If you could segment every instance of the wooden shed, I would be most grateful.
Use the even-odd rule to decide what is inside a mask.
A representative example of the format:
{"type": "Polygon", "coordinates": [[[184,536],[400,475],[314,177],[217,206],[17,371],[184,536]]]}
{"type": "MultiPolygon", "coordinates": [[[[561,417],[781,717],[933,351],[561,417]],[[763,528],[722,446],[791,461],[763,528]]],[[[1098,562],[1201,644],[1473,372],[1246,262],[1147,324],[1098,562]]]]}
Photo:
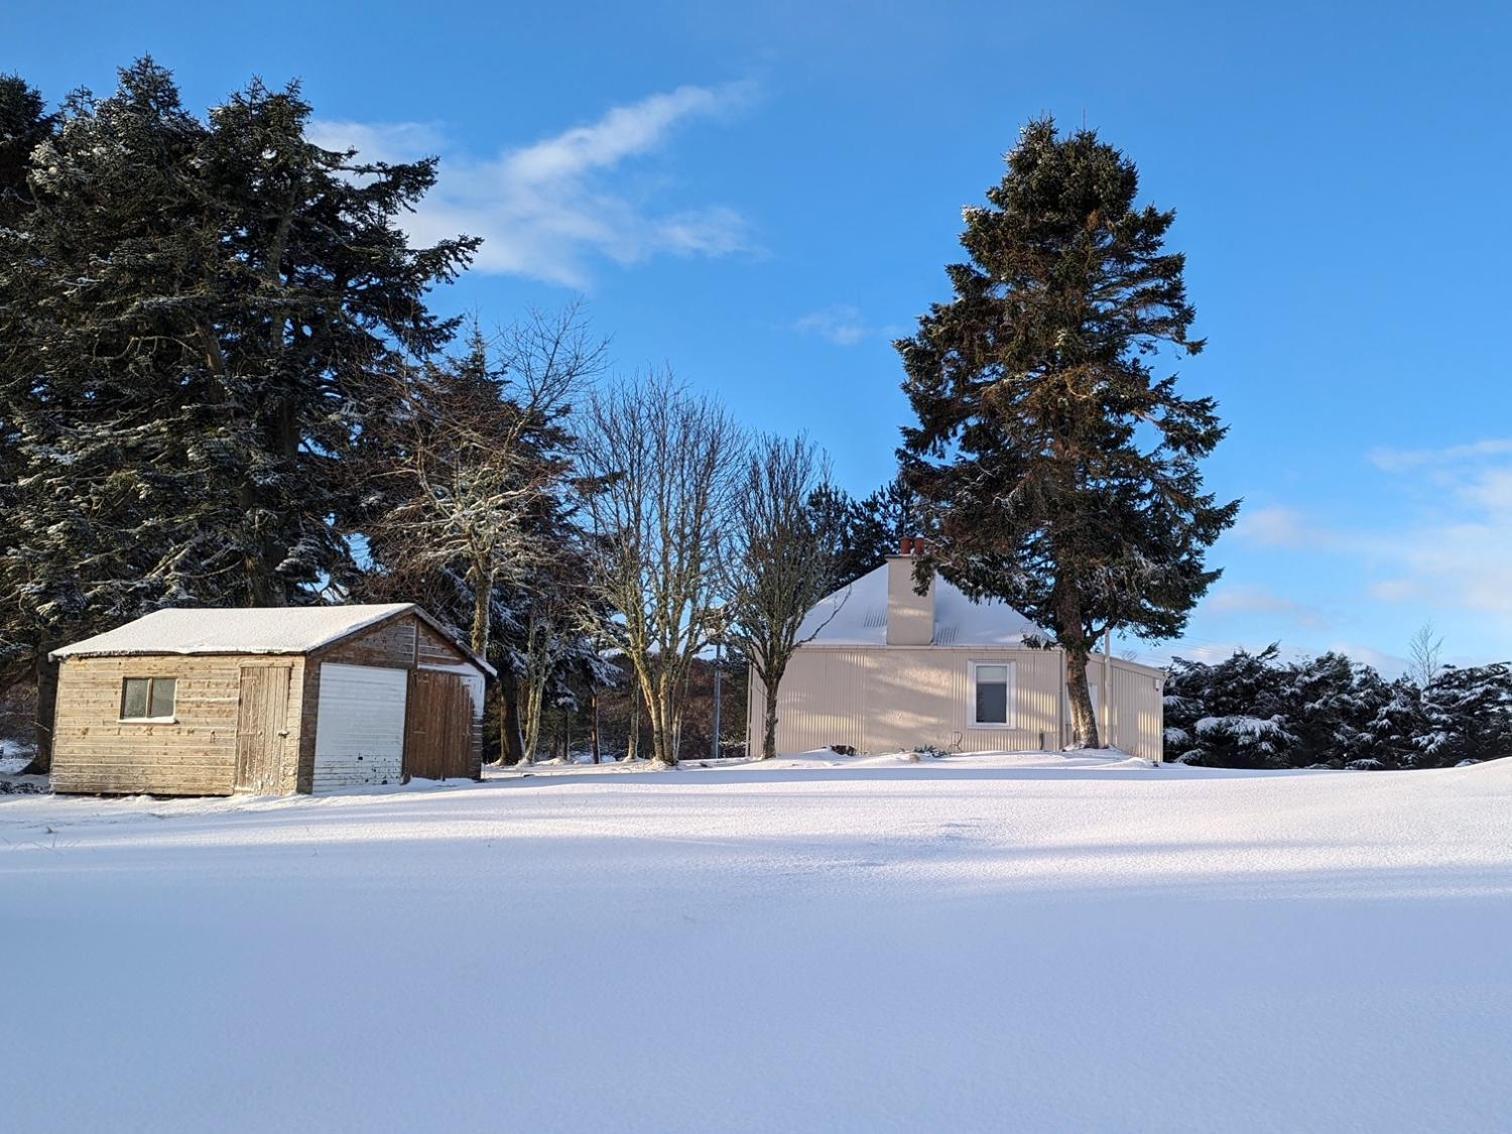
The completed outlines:
{"type": "Polygon", "coordinates": [[[53,790],[65,793],[198,795],[283,794],[402,782],[407,778],[480,777],[485,681],[494,671],[414,603],[243,609],[166,609],[52,653],[60,663],[52,767],[53,790]]]}

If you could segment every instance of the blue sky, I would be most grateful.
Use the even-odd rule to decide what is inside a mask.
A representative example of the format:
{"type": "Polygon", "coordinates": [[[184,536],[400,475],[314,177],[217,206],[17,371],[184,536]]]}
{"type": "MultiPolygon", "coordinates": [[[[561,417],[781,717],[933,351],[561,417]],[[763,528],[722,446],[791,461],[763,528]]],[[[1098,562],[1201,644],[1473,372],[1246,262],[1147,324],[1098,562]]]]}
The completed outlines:
{"type": "Polygon", "coordinates": [[[10,1],[0,37],[0,69],[19,71],[55,100],[76,84],[108,91],[115,67],[146,51],[177,72],[189,105],[203,109],[252,76],[302,80],[328,140],[352,139],[377,156],[441,155],[442,186],[414,225],[418,234],[469,230],[488,240],[477,268],[437,303],[505,323],[526,307],[556,308],[581,293],[622,370],[667,364],[692,384],[717,392],[748,425],[811,434],[830,452],[837,480],[859,494],[888,477],[906,405],[890,340],[947,291],[942,266],[957,256],[961,206],[980,200],[1025,119],[1049,111],[1067,126],[1091,125],[1137,160],[1146,198],[1179,212],[1172,243],[1189,254],[1189,286],[1210,349],[1180,367],[1188,391],[1214,394],[1233,430],[1207,469],[1216,492],[1245,498],[1244,520],[1212,553],[1227,573],[1193,618],[1187,655],[1272,641],[1304,649],[1343,648],[1390,667],[1417,626],[1432,619],[1455,661],[1512,657],[1512,408],[1504,276],[1512,247],[1505,211],[1512,169],[1505,117],[1512,102],[1512,18],[1501,4],[821,4],[149,4],[71,4],[61,32],[58,5],[10,1]]]}

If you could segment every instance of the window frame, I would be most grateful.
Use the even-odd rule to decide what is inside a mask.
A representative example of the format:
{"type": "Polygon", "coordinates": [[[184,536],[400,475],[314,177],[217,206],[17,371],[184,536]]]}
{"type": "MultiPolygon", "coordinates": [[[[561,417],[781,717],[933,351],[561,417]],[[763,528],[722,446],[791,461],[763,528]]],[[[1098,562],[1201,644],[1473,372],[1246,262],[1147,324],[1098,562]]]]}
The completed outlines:
{"type": "Polygon", "coordinates": [[[1016,728],[1017,709],[1016,700],[1017,683],[1015,662],[1006,660],[971,660],[968,664],[968,690],[967,723],[969,728],[977,730],[1012,730],[1016,728]],[[1005,669],[1005,720],[1001,722],[985,722],[977,719],[979,670],[985,667],[1005,669]]]}
{"type": "Polygon", "coordinates": [[[177,723],[176,709],[177,677],[167,675],[124,675],[121,680],[118,715],[118,722],[133,724],[172,724],[177,723]],[[127,716],[127,685],[133,681],[145,681],[147,685],[145,708],[146,716],[127,716]],[[171,683],[173,690],[169,716],[151,716],[154,697],[154,685],[159,682],[171,683]]]}

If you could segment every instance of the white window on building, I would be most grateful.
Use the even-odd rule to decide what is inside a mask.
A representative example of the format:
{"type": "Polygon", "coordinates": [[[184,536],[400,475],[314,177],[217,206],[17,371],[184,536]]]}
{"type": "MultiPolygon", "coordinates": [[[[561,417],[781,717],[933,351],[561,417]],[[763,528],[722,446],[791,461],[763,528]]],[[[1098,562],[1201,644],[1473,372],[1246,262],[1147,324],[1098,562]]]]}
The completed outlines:
{"type": "Polygon", "coordinates": [[[1014,666],[1010,663],[971,662],[970,667],[970,726],[978,728],[1014,728],[1014,666]]]}
{"type": "Polygon", "coordinates": [[[174,721],[175,709],[176,679],[163,677],[143,678],[128,678],[123,679],[120,720],[129,721],[174,721]]]}

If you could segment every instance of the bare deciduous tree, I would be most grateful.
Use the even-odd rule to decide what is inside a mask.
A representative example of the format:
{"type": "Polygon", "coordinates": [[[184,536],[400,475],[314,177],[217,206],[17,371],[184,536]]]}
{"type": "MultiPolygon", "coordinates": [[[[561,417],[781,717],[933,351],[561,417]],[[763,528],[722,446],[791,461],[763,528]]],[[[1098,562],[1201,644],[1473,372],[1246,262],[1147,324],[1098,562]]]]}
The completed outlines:
{"type": "Polygon", "coordinates": [[[1415,633],[1409,642],[1409,658],[1406,675],[1418,686],[1427,687],[1443,668],[1441,659],[1443,642],[1431,622],[1425,622],[1415,633]]]}
{"type": "Polygon", "coordinates": [[[832,589],[836,568],[826,539],[809,504],[812,494],[828,478],[824,462],[809,439],[795,438],[762,437],[751,447],[738,478],[721,562],[728,631],[747,658],[766,691],[761,754],[763,760],[776,755],[777,697],[780,684],[797,647],[820,632],[823,622],[803,633],[804,616],[832,589]]]}
{"type": "Polygon", "coordinates": [[[599,595],[620,614],[613,625],[617,642],[641,691],[652,732],[653,763],[674,766],[688,674],[693,660],[708,642],[715,617],[717,539],[730,507],[730,470],[740,458],[742,435],[726,411],[712,400],[692,394],[668,373],[604,389],[591,400],[580,469],[595,482],[584,503],[591,521],[590,560],[599,595]]]}
{"type": "Polygon", "coordinates": [[[543,710],[565,667],[576,659],[586,674],[590,698],[594,698],[605,667],[597,656],[596,643],[605,632],[606,614],[602,603],[596,601],[578,554],[553,568],[531,601],[525,619],[519,678],[519,713],[523,735],[522,762],[533,764],[539,751],[543,710]]]}
{"type": "MultiPolygon", "coordinates": [[[[390,468],[383,490],[390,509],[373,524],[370,536],[382,548],[381,558],[396,574],[410,578],[451,577],[468,598],[469,645],[479,656],[489,656],[495,627],[514,617],[500,596],[531,594],[536,581],[549,572],[570,513],[572,436],[564,421],[585,385],[601,370],[607,344],[589,334],[578,306],[554,315],[535,313],[487,341],[476,329],[462,358],[428,366],[404,388],[400,419],[386,428],[401,459],[390,468]]],[[[516,675],[509,663],[501,666],[500,711],[506,753],[521,754],[516,675]]]]}

